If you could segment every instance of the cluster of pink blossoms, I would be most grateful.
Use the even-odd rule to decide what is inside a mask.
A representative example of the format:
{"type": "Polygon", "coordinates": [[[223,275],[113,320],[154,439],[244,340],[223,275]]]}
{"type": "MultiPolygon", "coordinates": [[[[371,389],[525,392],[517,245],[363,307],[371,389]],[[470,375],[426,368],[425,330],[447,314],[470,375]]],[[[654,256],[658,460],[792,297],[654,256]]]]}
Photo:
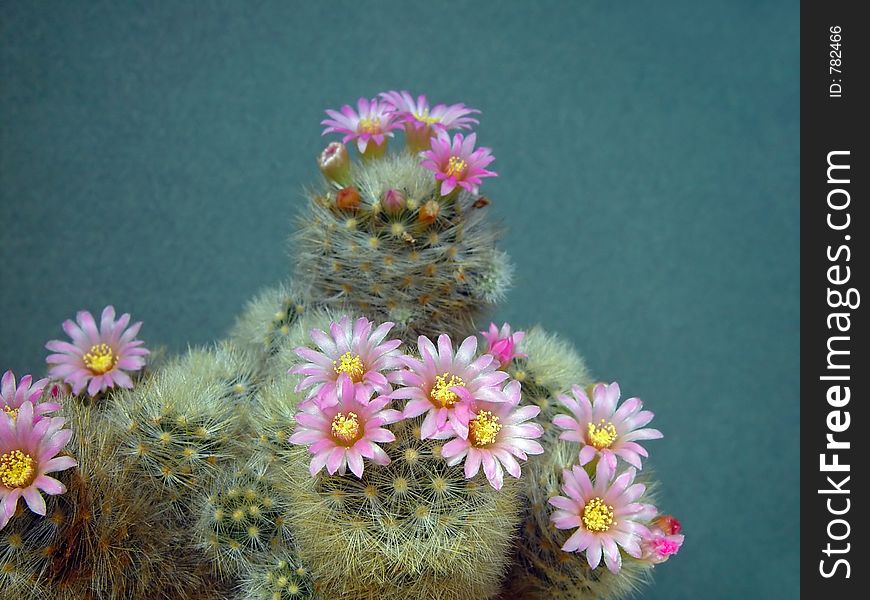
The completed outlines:
{"type": "Polygon", "coordinates": [[[136,338],[142,323],[130,325],[130,314],[124,314],[116,321],[114,308],[108,305],[102,312],[99,326],[89,311],[79,311],[74,322],[68,319],[61,325],[72,341],[50,340],[45,347],[53,352],[47,358],[49,377],[34,381],[31,375],[24,375],[17,383],[12,371],[7,371],[0,381],[0,501],[0,529],[4,528],[15,512],[20,497],[34,513],[45,516],[46,506],[42,493],[50,495],[62,494],[67,490],[63,484],[48,474],[77,466],[76,460],[69,456],[57,456],[71,438],[73,432],[64,428],[65,418],[50,415],[63,407],[55,400],[64,386],[69,386],[73,394],[87,393],[91,397],[114,387],[131,388],[133,384],[130,374],[142,369],[149,351],[136,338]],[[50,378],[56,381],[49,387],[50,378]]]}
{"type": "Polygon", "coordinates": [[[638,442],[663,437],[659,430],[644,427],[653,419],[653,412],[644,410],[640,398],[630,398],[619,406],[620,388],[616,382],[609,384],[596,384],[593,388],[591,401],[582,387],[574,386],[571,391],[572,396],[560,395],[557,400],[571,413],[555,416],[552,423],[563,430],[559,438],[579,443],[578,464],[563,471],[563,496],[552,497],[549,501],[557,509],[550,518],[557,529],[576,529],[561,548],[568,552],[584,552],[590,567],[595,569],[603,559],[608,569],[615,573],[620,570],[622,563],[620,548],[630,556],[656,564],[664,561],[679,550],[683,541],[680,523],[672,516],[659,516],[655,506],[637,501],[646,490],[645,484],[633,482],[648,453],[638,442]],[[630,465],[620,473],[618,459],[630,465]]]}
{"type": "Polygon", "coordinates": [[[353,323],[346,317],[330,326],[330,333],[314,330],[310,337],[319,350],[300,346],[295,352],[306,362],[290,369],[290,373],[305,376],[296,389],[309,391],[296,416],[297,428],[289,442],[306,446],[313,457],[309,469],[313,476],[325,467],[330,474],[344,474],[347,467],[358,477],[362,476],[365,458],[378,465],[389,465],[389,457],[378,444],[394,441],[395,436],[383,426],[422,416],[420,439],[446,440],[441,456],[452,466],[464,462],[465,477],[472,478],[482,469],[494,489],[502,488],[505,471],[517,478],[521,473],[519,461],[544,450],[536,440],[543,432],[541,425],[528,422],[541,411],[537,406],[520,406],[520,385],[500,369],[504,360],[517,355],[500,338],[488,340],[489,348],[495,347],[500,353],[498,358],[488,352],[477,356],[478,339],[470,335],[456,349],[448,335],[441,335],[435,344],[423,335],[418,340],[419,357],[400,354],[398,340],[383,341],[394,324],[386,323],[374,329],[370,321],[362,317],[353,323]],[[406,400],[401,411],[389,407],[393,400],[406,400]]]}
{"type": "Polygon", "coordinates": [[[486,168],[495,159],[488,147],[475,148],[476,134],[457,133],[452,138],[448,132],[455,129],[469,129],[479,121],[471,116],[480,112],[461,103],[450,105],[440,104],[430,107],[425,96],[421,95],[415,99],[408,91],[392,91],[379,94],[379,98],[360,98],[355,109],[349,105],[342,106],[340,110],[326,109],[329,118],[320,122],[326,126],[322,134],[338,133],[343,135],[342,144],[330,144],[320,158],[321,169],[329,176],[341,182],[346,174],[347,154],[343,144],[354,141],[362,157],[371,158],[382,156],[386,150],[388,138],[394,137],[394,130],[404,129],[407,148],[412,152],[421,154],[422,166],[431,171],[440,183],[440,194],[445,197],[460,188],[476,194],[483,178],[498,175],[486,168]]]}
{"type": "Polygon", "coordinates": [[[75,467],[77,463],[71,456],[57,456],[72,436],[72,431],[63,428],[66,419],[47,415],[61,408],[57,403],[40,401],[48,379],[33,382],[31,375],[24,375],[18,385],[12,372],[8,371],[3,375],[0,387],[0,469],[0,529],[4,528],[16,511],[19,498],[23,498],[30,510],[40,515],[46,515],[46,505],[42,494],[55,495],[65,493],[65,485],[48,474],[75,467]]]}

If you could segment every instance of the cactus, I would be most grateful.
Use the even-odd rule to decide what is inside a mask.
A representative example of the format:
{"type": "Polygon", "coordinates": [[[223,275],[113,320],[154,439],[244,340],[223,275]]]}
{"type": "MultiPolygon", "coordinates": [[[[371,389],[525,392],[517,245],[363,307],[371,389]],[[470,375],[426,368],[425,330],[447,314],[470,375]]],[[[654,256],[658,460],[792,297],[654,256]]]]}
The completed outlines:
{"type": "Polygon", "coordinates": [[[592,598],[603,600],[616,600],[628,597],[650,581],[652,564],[625,555],[618,576],[601,566],[592,570],[582,555],[560,550],[570,533],[555,528],[549,520],[548,499],[559,494],[562,471],[577,462],[577,444],[560,440],[559,431],[552,426],[553,417],[565,410],[555,401],[556,395],[567,392],[573,384],[585,387],[592,383],[584,362],[571,345],[537,326],[528,332],[522,343],[522,349],[529,357],[514,359],[507,370],[522,383],[523,397],[542,408],[540,419],[546,432],[540,441],[546,450],[545,454],[531,458],[522,488],[526,499],[522,517],[521,534],[515,548],[514,562],[499,599],[550,600],[584,600],[592,598]]]}
{"type": "Polygon", "coordinates": [[[234,575],[256,563],[262,563],[265,556],[290,546],[286,501],[282,495],[276,493],[270,481],[276,477],[255,457],[248,463],[221,475],[213,482],[204,498],[200,499],[200,516],[195,528],[199,544],[212,561],[216,572],[221,576],[234,575]]]}
{"type": "Polygon", "coordinates": [[[66,450],[78,459],[79,467],[60,473],[58,477],[67,487],[66,494],[47,497],[45,519],[19,506],[18,512],[0,534],[0,586],[2,598],[28,598],[52,600],[118,600],[132,598],[176,599],[213,598],[203,579],[202,559],[187,542],[184,533],[165,518],[169,508],[161,498],[143,492],[141,476],[120,451],[117,430],[97,411],[78,402],[67,401],[64,412],[74,434],[66,450]]]}
{"type": "Polygon", "coordinates": [[[446,197],[439,196],[431,173],[420,166],[419,158],[409,153],[398,153],[377,160],[354,164],[351,186],[342,188],[330,184],[312,195],[300,218],[294,242],[298,278],[310,289],[313,296],[329,305],[345,304],[375,320],[397,323],[396,333],[408,342],[421,334],[435,336],[442,332],[461,338],[474,331],[474,321],[505,296],[511,281],[512,269],[506,255],[494,248],[500,232],[487,219],[486,200],[465,192],[446,197]],[[346,208],[339,208],[338,200],[347,189],[357,196],[346,208]],[[384,197],[389,191],[399,197],[390,210],[384,206],[384,197]]]}
{"type": "Polygon", "coordinates": [[[569,537],[569,532],[555,528],[549,520],[548,499],[559,494],[562,470],[577,462],[576,444],[559,440],[552,435],[547,454],[530,464],[525,489],[527,500],[519,542],[516,547],[515,562],[507,578],[501,598],[505,600],[520,598],[527,600],[584,600],[588,599],[615,600],[628,597],[651,580],[651,563],[624,556],[619,574],[614,574],[602,565],[593,570],[581,554],[561,551],[561,547],[569,537]]]}
{"type": "Polygon", "coordinates": [[[288,335],[291,327],[310,308],[308,299],[293,283],[287,283],[265,290],[249,301],[244,311],[238,318],[229,336],[231,343],[242,351],[256,357],[259,363],[263,364],[268,357],[274,354],[282,344],[283,338],[288,335]]]}
{"type": "Polygon", "coordinates": [[[650,579],[651,568],[676,552],[682,542],[677,519],[660,516],[626,464],[618,477],[616,456],[638,468],[646,450],[632,441],[660,437],[658,430],[640,429],[653,418],[634,398],[615,414],[618,387],[596,386],[595,411],[579,388],[592,383],[583,361],[570,345],[537,327],[526,334],[491,325],[480,353],[474,335],[482,317],[504,297],[513,276],[508,256],[496,247],[501,230],[488,219],[490,201],[477,190],[493,158],[488,148],[475,148],[476,134],[450,136],[446,130],[471,128],[476,111],[460,104],[430,106],[402,91],[328,113],[326,133],[339,132],[354,142],[361,159],[352,163],[345,144],[332,142],[318,158],[325,181],[308,195],[293,236],[294,280],[262,292],[249,303],[224,342],[158,363],[136,336],[140,327],[107,305],[98,322],[85,310],[62,326],[72,341],[50,340],[51,395],[75,392],[61,405],[45,397],[47,381],[3,375],[0,440],[3,444],[0,516],[0,597],[19,600],[317,600],[491,600],[619,600],[650,579]],[[74,434],[65,451],[74,456],[50,464],[35,440],[58,452],[69,433],[54,438],[60,419],[36,427],[46,414],[62,409],[74,434]],[[387,139],[400,127],[406,132],[406,149],[387,154],[387,139]],[[32,465],[56,470],[61,483],[38,479],[32,465]],[[555,400],[569,390],[586,404],[555,400]],[[35,513],[23,505],[5,522],[20,494],[35,513]],[[46,517],[40,513],[39,489],[46,492],[46,517]],[[16,423],[31,437],[24,451],[16,423]]]}
{"type": "Polygon", "coordinates": [[[457,600],[464,598],[490,598],[496,593],[505,570],[519,511],[518,485],[509,481],[501,491],[493,490],[482,475],[467,481],[460,467],[447,467],[440,455],[440,442],[419,440],[419,422],[407,421],[394,429],[397,439],[385,448],[393,463],[383,468],[366,470],[362,480],[338,476],[309,476],[306,451],[295,448],[287,467],[293,532],[299,543],[301,556],[311,567],[325,597],[336,600],[414,599],[457,600]]]}
{"type": "Polygon", "coordinates": [[[310,573],[293,553],[287,552],[274,554],[271,559],[260,564],[252,565],[247,568],[242,576],[238,594],[235,600],[313,600],[317,598],[310,573]]]}
{"type": "Polygon", "coordinates": [[[243,354],[226,346],[211,350],[193,350],[185,357],[167,366],[135,389],[119,395],[109,417],[122,432],[122,450],[138,468],[144,482],[150,482],[155,493],[166,496],[176,503],[179,513],[189,512],[194,490],[206,488],[222,468],[229,466],[235,457],[246,404],[253,389],[251,375],[254,369],[243,354]]]}

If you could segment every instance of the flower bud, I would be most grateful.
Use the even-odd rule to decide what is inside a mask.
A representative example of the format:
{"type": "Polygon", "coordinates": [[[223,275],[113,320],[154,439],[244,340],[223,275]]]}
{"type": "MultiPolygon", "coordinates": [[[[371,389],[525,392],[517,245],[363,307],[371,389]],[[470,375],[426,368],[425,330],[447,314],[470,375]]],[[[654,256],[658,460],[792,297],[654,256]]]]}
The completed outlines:
{"type": "Polygon", "coordinates": [[[358,208],[360,204],[360,195],[358,191],[355,187],[350,186],[340,189],[336,195],[336,199],[335,204],[338,209],[345,210],[354,210],[358,208]]]}
{"type": "Polygon", "coordinates": [[[682,529],[680,521],[675,517],[671,515],[660,515],[651,523],[655,526],[659,528],[667,535],[675,535],[680,533],[682,529]]]}
{"type": "Polygon", "coordinates": [[[348,153],[345,145],[339,142],[332,142],[322,151],[318,158],[318,166],[325,177],[341,184],[345,184],[349,181],[350,167],[350,162],[348,153]]]}
{"type": "Polygon", "coordinates": [[[394,214],[399,212],[405,208],[405,195],[397,189],[391,188],[385,192],[381,203],[385,211],[390,214],[394,214]]]}
{"type": "Polygon", "coordinates": [[[430,225],[435,222],[440,212],[440,205],[438,201],[434,200],[431,200],[422,205],[419,210],[418,219],[421,224],[430,225]]]}

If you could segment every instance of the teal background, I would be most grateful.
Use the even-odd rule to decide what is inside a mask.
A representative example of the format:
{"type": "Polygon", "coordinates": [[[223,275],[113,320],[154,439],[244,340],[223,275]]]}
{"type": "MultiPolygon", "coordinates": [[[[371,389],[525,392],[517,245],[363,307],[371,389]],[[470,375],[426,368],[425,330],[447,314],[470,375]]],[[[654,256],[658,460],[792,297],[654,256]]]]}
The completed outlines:
{"type": "Polygon", "coordinates": [[[145,321],[142,338],[178,351],[222,336],[250,295],[288,275],[287,235],[303,186],[317,178],[314,156],[320,150],[322,110],[394,87],[427,94],[432,101],[463,102],[483,110],[478,138],[495,153],[499,178],[484,182],[492,211],[510,229],[504,243],[517,265],[517,285],[496,317],[520,325],[540,323],[574,341],[600,379],[619,380],[626,394],[642,396],[667,437],[647,444],[662,484],[661,507],[681,517],[688,539],[679,557],[659,567],[646,599],[798,597],[799,263],[799,2],[453,2],[2,2],[0,9],[0,366],[21,373],[43,369],[43,341],[63,335],[59,324],[81,307],[98,312],[107,302],[145,321]]]}

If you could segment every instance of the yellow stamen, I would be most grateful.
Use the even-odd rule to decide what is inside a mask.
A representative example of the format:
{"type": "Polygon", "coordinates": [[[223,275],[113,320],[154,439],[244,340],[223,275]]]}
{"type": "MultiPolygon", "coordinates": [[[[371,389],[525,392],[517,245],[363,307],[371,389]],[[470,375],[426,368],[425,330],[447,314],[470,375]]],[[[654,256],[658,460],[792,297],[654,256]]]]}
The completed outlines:
{"type": "Polygon", "coordinates": [[[459,178],[463,176],[468,166],[466,162],[461,158],[457,156],[451,156],[449,159],[447,168],[445,173],[448,177],[453,176],[459,178]]]}
{"type": "Polygon", "coordinates": [[[6,488],[21,488],[29,486],[34,478],[34,459],[29,455],[17,449],[0,455],[0,481],[6,488]]]}
{"type": "Polygon", "coordinates": [[[598,425],[591,423],[588,424],[587,433],[587,442],[598,450],[609,447],[617,438],[617,433],[615,427],[611,422],[606,422],[603,418],[598,425]]]}
{"type": "Polygon", "coordinates": [[[472,445],[476,447],[484,447],[489,445],[495,443],[498,432],[502,429],[502,425],[498,423],[499,417],[494,415],[489,411],[480,410],[474,419],[469,422],[469,431],[468,438],[472,445]]]}
{"type": "Polygon", "coordinates": [[[358,419],[358,415],[353,412],[348,412],[346,416],[339,411],[333,419],[331,427],[333,437],[338,441],[345,444],[350,445],[358,440],[361,436],[361,428],[358,419]]]}
{"type": "Polygon", "coordinates": [[[117,363],[119,358],[107,344],[103,343],[91,347],[89,351],[83,356],[84,365],[95,375],[101,375],[113,369],[117,363]]]}
{"type": "Polygon", "coordinates": [[[447,372],[436,377],[435,384],[431,390],[429,395],[432,402],[439,408],[450,408],[459,401],[458,395],[449,388],[456,387],[464,387],[464,382],[461,378],[447,372]]]}
{"type": "Polygon", "coordinates": [[[608,531],[614,524],[614,510],[612,506],[606,505],[600,497],[594,497],[585,506],[582,513],[582,521],[586,529],[591,532],[599,533],[608,531]]]}
{"type": "Polygon", "coordinates": [[[333,361],[334,369],[337,374],[345,373],[350,376],[354,383],[361,383],[365,370],[364,366],[359,355],[355,355],[348,351],[342,355],[338,361],[333,361]]]}
{"type": "Polygon", "coordinates": [[[18,408],[13,408],[8,406],[4,406],[3,411],[14,421],[17,417],[19,410],[18,408]]]}
{"type": "Polygon", "coordinates": [[[438,117],[434,117],[430,116],[428,110],[425,110],[421,113],[413,113],[415,118],[419,121],[431,125],[439,122],[442,120],[438,117]]]}
{"type": "Polygon", "coordinates": [[[357,129],[359,133],[367,133],[372,134],[380,132],[381,126],[379,118],[375,117],[376,118],[363,118],[359,120],[358,124],[357,129]]]}

